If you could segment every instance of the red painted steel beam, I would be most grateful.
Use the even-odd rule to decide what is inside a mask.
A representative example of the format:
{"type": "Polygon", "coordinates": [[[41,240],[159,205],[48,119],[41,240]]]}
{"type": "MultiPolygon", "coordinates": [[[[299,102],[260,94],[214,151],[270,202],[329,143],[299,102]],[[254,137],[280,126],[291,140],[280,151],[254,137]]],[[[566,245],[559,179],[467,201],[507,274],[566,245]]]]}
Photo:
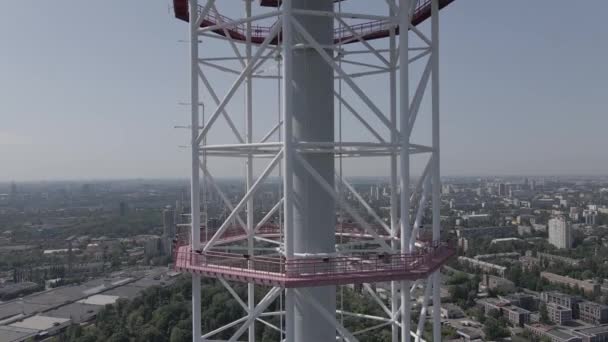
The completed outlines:
{"type": "MultiPolygon", "coordinates": [[[[281,5],[282,1],[283,0],[259,0],[260,6],[267,7],[278,7],[281,5]]],[[[346,0],[334,0],[334,2],[341,2],[346,0]]]]}

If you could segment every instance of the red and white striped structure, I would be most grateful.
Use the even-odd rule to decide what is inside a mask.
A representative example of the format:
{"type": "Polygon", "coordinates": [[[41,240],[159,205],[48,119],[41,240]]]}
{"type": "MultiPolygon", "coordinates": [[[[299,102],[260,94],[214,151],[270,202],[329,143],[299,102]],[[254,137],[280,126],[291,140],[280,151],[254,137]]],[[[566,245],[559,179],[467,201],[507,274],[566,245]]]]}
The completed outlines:
{"type": "MultiPolygon", "coordinates": [[[[441,240],[440,211],[439,112],[439,11],[454,0],[264,0],[256,1],[174,0],[175,17],[190,23],[192,206],[190,233],[178,237],[174,252],[176,269],[193,274],[193,341],[217,341],[216,334],[232,328],[231,341],[243,340],[254,341],[256,324],[264,324],[280,332],[281,339],[289,342],[332,341],[358,341],[359,335],[390,326],[393,341],[421,340],[429,303],[440,306],[440,268],[455,252],[453,246],[441,240]],[[385,221],[347,180],[345,173],[355,176],[357,171],[342,167],[344,161],[355,159],[385,162],[389,173],[390,220],[385,221]],[[209,332],[201,332],[200,276],[218,279],[243,308],[243,318],[209,332]],[[212,169],[219,157],[242,161],[245,178],[244,196],[233,203],[214,180],[212,169]],[[346,312],[337,305],[337,286],[361,283],[372,301],[378,304],[385,316],[346,312]],[[212,229],[208,228],[205,194],[208,188],[216,191],[229,212],[225,221],[212,229]],[[430,144],[412,142],[415,122],[422,116],[422,101],[428,91],[431,99],[429,107],[430,144]],[[260,190],[273,176],[281,178],[281,194],[274,205],[259,206],[260,190]],[[350,331],[336,315],[372,320],[375,324],[361,331],[350,331]],[[423,160],[422,176],[414,183],[410,176],[413,160],[423,160]],[[390,297],[385,301],[370,283],[390,283],[390,297]],[[432,224],[432,239],[418,239],[423,220],[432,224]],[[247,299],[239,296],[229,282],[248,283],[247,299]],[[224,42],[229,55],[219,55],[215,45],[205,45],[209,40],[224,42]],[[416,326],[412,326],[412,302],[422,305],[416,326]],[[258,284],[267,289],[266,295],[256,303],[254,288],[258,284]],[[345,129],[342,111],[361,129],[345,129]],[[211,114],[201,119],[201,100],[203,96],[211,114]],[[278,299],[286,306],[275,312],[265,312],[278,299]],[[381,97],[370,94],[365,85],[383,89],[381,97]],[[282,316],[280,327],[265,319],[271,316],[282,316]],[[276,108],[267,103],[276,94],[276,108]],[[254,210],[265,211],[264,217],[256,217],[254,210]],[[421,291],[419,302],[411,298],[421,291]],[[271,117],[266,111],[278,112],[271,117]]],[[[440,310],[432,310],[433,340],[441,341],[440,310]]]]}

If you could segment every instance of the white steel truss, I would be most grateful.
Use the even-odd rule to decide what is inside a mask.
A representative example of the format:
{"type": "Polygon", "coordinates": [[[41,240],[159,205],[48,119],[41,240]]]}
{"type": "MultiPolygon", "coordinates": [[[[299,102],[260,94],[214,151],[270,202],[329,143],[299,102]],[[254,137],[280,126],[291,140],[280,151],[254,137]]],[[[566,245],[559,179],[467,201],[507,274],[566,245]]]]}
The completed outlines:
{"type": "MultiPolygon", "coordinates": [[[[251,0],[244,1],[242,19],[228,19],[221,16],[215,0],[189,0],[191,82],[191,244],[194,252],[228,248],[219,239],[226,230],[236,225],[244,232],[246,247],[239,247],[251,256],[263,251],[273,250],[287,259],[297,257],[293,245],[294,168],[304,169],[369,236],[374,246],[366,248],[389,253],[407,252],[414,248],[427,204],[430,203],[433,241],[440,241],[439,59],[439,0],[377,0],[378,5],[386,7],[386,15],[337,11],[331,12],[295,10],[291,6],[292,0],[282,0],[282,6],[254,16],[251,0]],[[336,104],[344,108],[371,138],[367,140],[324,142],[295,140],[293,135],[292,96],[291,88],[294,65],[292,53],[296,49],[309,49],[316,52],[332,69],[341,88],[333,90],[336,104]],[[390,177],[390,221],[386,224],[342,174],[335,174],[337,187],[325,181],[302,156],[316,153],[331,153],[340,158],[384,157],[388,161],[390,177]],[[245,173],[245,195],[234,204],[213,179],[207,158],[235,158],[243,162],[245,173]],[[261,133],[254,130],[254,86],[259,81],[270,82],[274,80],[280,103],[277,108],[281,114],[276,123],[269,123],[261,133]],[[200,233],[201,213],[201,185],[216,191],[230,214],[217,230],[202,243],[200,233]],[[294,15],[332,17],[341,34],[334,44],[319,44],[294,15]],[[256,194],[267,179],[278,173],[282,183],[282,196],[257,223],[254,215],[256,194]],[[413,143],[412,135],[430,81],[432,139],[429,146],[413,143]],[[355,25],[362,20],[382,21],[383,29],[390,31],[387,38],[371,43],[355,25]],[[388,90],[386,103],[379,104],[360,85],[369,77],[381,77],[388,90]],[[420,1],[431,2],[430,32],[426,33],[412,24],[413,13],[420,1]],[[226,41],[232,56],[200,56],[207,39],[226,41]],[[410,180],[411,156],[419,154],[430,156],[420,179],[415,184],[410,180]],[[232,134],[233,142],[212,142],[211,134],[217,127],[221,116],[232,134]],[[238,129],[239,119],[229,107],[240,90],[244,93],[243,117],[245,130],[238,129]],[[228,78],[235,77],[223,96],[214,85],[215,80],[208,76],[210,71],[221,72],[228,78]],[[269,220],[279,222],[281,229],[279,239],[269,239],[257,234],[269,220]],[[255,23],[274,21],[262,42],[254,43],[255,23]],[[214,107],[209,118],[200,120],[201,89],[214,107]],[[344,192],[351,193],[365,211],[359,212],[344,199],[344,192]],[[271,159],[256,180],[254,162],[271,159]],[[417,63],[423,65],[419,79],[415,79],[409,67],[417,63]],[[244,25],[245,39],[234,37],[230,30],[244,25]],[[382,235],[366,220],[365,215],[382,228],[382,235]],[[210,16],[218,19],[213,25],[201,26],[210,16]],[[304,39],[304,44],[293,44],[296,35],[304,39]],[[348,87],[348,98],[342,93],[342,82],[348,87]],[[276,248],[260,247],[259,243],[274,244],[276,248]]],[[[438,271],[423,281],[392,281],[387,300],[373,286],[364,283],[365,294],[380,307],[384,317],[341,310],[329,312],[313,298],[311,303],[321,315],[335,326],[337,340],[356,342],[359,335],[390,326],[392,341],[421,341],[426,320],[433,323],[433,341],[441,341],[440,310],[434,310],[431,317],[427,318],[428,304],[440,305],[440,275],[438,271]],[[349,331],[336,316],[370,320],[374,325],[358,331],[349,331]],[[412,325],[411,308],[420,291],[421,310],[416,324],[412,325]]],[[[201,275],[192,274],[192,293],[193,341],[208,341],[223,330],[235,331],[229,341],[238,341],[247,330],[247,341],[255,341],[256,322],[277,330],[284,341],[294,342],[294,292],[307,289],[269,288],[262,300],[256,303],[254,284],[247,284],[247,299],[242,299],[225,279],[218,280],[243,309],[244,317],[210,332],[201,332],[201,275]],[[265,312],[269,305],[279,299],[286,304],[280,311],[265,312]],[[281,316],[281,326],[271,323],[265,318],[281,316]]],[[[335,253],[343,253],[353,245],[345,243],[335,253]]]]}

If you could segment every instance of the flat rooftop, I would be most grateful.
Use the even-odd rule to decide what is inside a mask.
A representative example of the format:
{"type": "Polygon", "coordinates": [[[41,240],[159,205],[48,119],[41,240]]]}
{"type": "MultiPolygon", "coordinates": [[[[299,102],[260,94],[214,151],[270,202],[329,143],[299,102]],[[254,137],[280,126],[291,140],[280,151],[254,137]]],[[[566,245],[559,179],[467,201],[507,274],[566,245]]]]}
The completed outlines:
{"type": "Polygon", "coordinates": [[[99,295],[94,295],[78,301],[78,303],[103,306],[111,304],[113,304],[121,297],[117,296],[107,295],[97,294],[99,295]]]}
{"type": "Polygon", "coordinates": [[[530,313],[530,311],[522,308],[521,307],[513,306],[506,306],[505,309],[510,311],[524,314],[526,313],[530,313]]]}
{"type": "Polygon", "coordinates": [[[0,326],[0,342],[10,342],[21,341],[30,337],[36,336],[39,332],[36,330],[23,328],[8,326],[0,326]]]}
{"type": "Polygon", "coordinates": [[[590,335],[604,333],[608,332],[608,325],[602,325],[604,326],[599,326],[581,329],[579,330],[576,331],[583,334],[588,334],[590,335]]]}
{"type": "Polygon", "coordinates": [[[564,340],[568,340],[570,339],[579,337],[580,339],[580,336],[575,335],[565,330],[557,329],[553,329],[549,331],[548,330],[547,334],[553,336],[557,337],[564,340]]]}
{"type": "Polygon", "coordinates": [[[77,324],[89,321],[90,320],[97,315],[97,313],[103,309],[103,306],[75,302],[58,308],[50,311],[45,312],[45,315],[53,317],[71,319],[73,323],[77,324]]]}
{"type": "Polygon", "coordinates": [[[49,330],[59,325],[65,324],[71,321],[70,319],[55,317],[44,316],[40,315],[36,315],[15,323],[14,323],[9,326],[20,328],[30,329],[38,331],[42,331],[49,330]]]}

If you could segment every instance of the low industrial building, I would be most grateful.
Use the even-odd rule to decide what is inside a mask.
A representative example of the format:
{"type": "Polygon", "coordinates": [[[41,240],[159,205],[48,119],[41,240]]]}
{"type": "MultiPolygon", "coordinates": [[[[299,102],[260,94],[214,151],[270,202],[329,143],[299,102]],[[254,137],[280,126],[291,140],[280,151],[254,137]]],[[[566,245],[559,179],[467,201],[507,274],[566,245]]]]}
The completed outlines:
{"type": "Polygon", "coordinates": [[[605,326],[600,326],[582,329],[576,331],[581,337],[583,342],[608,342],[608,325],[603,325],[605,326]]]}
{"type": "Polygon", "coordinates": [[[115,303],[118,299],[130,299],[135,297],[148,287],[155,286],[164,286],[169,285],[175,281],[177,273],[165,267],[139,269],[135,268],[102,278],[94,279],[82,284],[65,286],[34,294],[6,302],[0,302],[0,342],[19,342],[29,340],[43,340],[72,324],[80,324],[93,320],[96,316],[106,305],[115,303]]]}
{"type": "Polygon", "coordinates": [[[539,338],[547,338],[554,342],[583,342],[582,337],[579,335],[569,331],[541,324],[536,323],[534,324],[526,324],[523,326],[535,336],[539,338]]]}

